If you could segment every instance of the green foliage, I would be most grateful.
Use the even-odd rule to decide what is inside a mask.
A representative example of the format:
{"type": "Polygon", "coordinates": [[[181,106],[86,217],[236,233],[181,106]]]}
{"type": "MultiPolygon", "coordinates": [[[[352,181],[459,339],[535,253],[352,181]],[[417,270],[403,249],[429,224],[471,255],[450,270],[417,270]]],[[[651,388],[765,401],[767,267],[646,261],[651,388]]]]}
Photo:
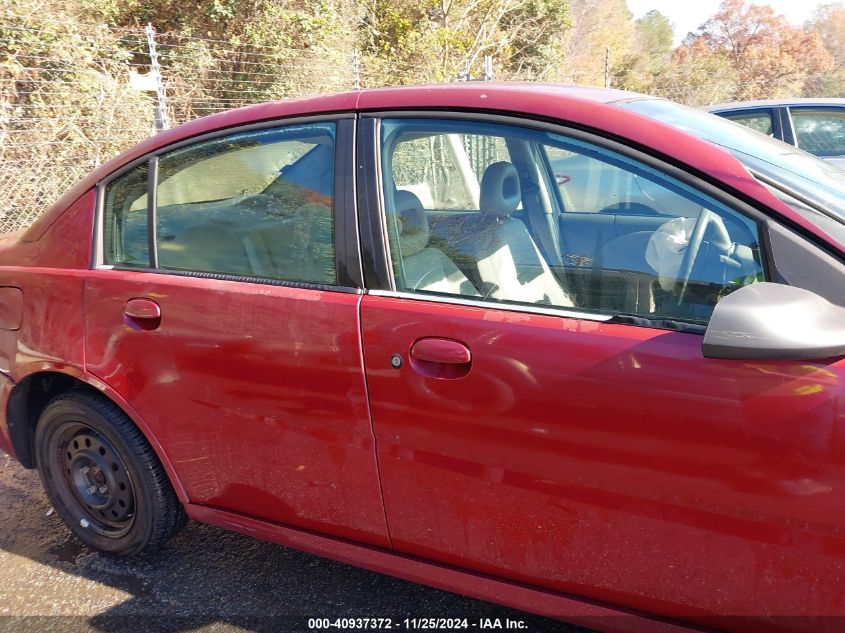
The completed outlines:
{"type": "Polygon", "coordinates": [[[23,0],[11,0],[6,14],[0,22],[0,160],[0,186],[4,192],[3,206],[0,210],[0,227],[8,229],[8,218],[20,218],[24,223],[42,211],[47,204],[91,169],[125,147],[141,140],[149,134],[149,114],[151,107],[148,96],[127,89],[125,65],[128,55],[120,45],[118,36],[106,27],[91,29],[83,38],[78,30],[73,13],[63,6],[54,7],[59,19],[34,23],[29,19],[31,7],[23,0]]]}
{"type": "Polygon", "coordinates": [[[456,78],[469,61],[473,75],[478,75],[483,57],[487,55],[495,56],[499,77],[539,76],[556,67],[561,57],[560,45],[568,25],[567,0],[425,0],[421,3],[406,1],[368,0],[359,4],[362,17],[358,40],[370,84],[396,84],[410,82],[450,80],[456,78]]]}
{"type": "Polygon", "coordinates": [[[715,53],[704,50],[700,45],[694,44],[687,47],[681,47],[674,52],[664,71],[657,75],[651,87],[651,92],[689,105],[703,105],[731,101],[736,93],[739,82],[739,76],[729,56],[724,53],[715,53]]]}
{"type": "Polygon", "coordinates": [[[606,50],[610,50],[611,67],[615,68],[630,53],[634,37],[634,26],[631,14],[627,7],[625,0],[570,0],[569,11],[571,26],[563,35],[562,57],[552,78],[565,82],[599,86],[604,85],[606,50]]]}
{"type": "Polygon", "coordinates": [[[807,27],[818,35],[833,58],[833,65],[828,71],[814,74],[805,84],[803,92],[804,96],[817,97],[845,97],[845,5],[842,1],[819,6],[807,27]]]}
{"type": "Polygon", "coordinates": [[[178,0],[3,0],[0,36],[0,186],[7,193],[0,211],[0,232],[9,227],[2,215],[24,225],[82,174],[150,134],[155,95],[131,89],[132,73],[148,73],[150,62],[142,27],[154,24],[172,120],[180,122],[243,104],[352,89],[353,83],[352,52],[358,48],[362,87],[452,81],[469,65],[472,76],[479,77],[485,55],[493,56],[495,78],[558,81],[592,85],[604,85],[606,50],[610,51],[611,85],[698,105],[747,98],[790,96],[845,96],[845,4],[841,1],[821,6],[803,29],[788,24],[769,7],[744,0],[723,0],[717,12],[679,47],[672,49],[672,24],[656,10],[635,21],[623,0],[197,0],[189,4],[178,0]]]}
{"type": "Polygon", "coordinates": [[[635,41],[633,49],[614,70],[614,85],[638,92],[650,92],[670,61],[673,37],[673,29],[670,20],[658,11],[651,11],[635,22],[635,41]]]}

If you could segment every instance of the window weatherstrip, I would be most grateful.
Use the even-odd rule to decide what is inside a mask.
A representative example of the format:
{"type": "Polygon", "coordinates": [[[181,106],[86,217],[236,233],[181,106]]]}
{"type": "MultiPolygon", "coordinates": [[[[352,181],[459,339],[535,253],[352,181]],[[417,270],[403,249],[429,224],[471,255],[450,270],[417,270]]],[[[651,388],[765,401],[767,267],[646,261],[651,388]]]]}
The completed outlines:
{"type": "Polygon", "coordinates": [[[359,119],[356,150],[357,172],[357,188],[356,192],[358,216],[358,229],[360,237],[362,265],[365,287],[369,289],[391,290],[395,289],[386,231],[382,214],[386,207],[382,190],[379,119],[370,117],[359,119]]]}
{"type": "Polygon", "coordinates": [[[149,265],[151,269],[159,269],[157,246],[157,194],[158,164],[159,160],[158,156],[152,156],[148,164],[147,197],[147,225],[149,265]]]}
{"type": "Polygon", "coordinates": [[[416,292],[373,289],[366,291],[368,295],[383,297],[441,303],[491,310],[502,310],[515,312],[602,322],[608,322],[617,317],[617,315],[609,314],[602,314],[571,309],[566,307],[559,307],[547,308],[536,306],[502,302],[493,302],[482,299],[473,299],[468,297],[448,296],[416,292]]]}
{"type": "Polygon", "coordinates": [[[335,123],[333,199],[334,240],[336,276],[337,285],[359,288],[364,288],[359,242],[358,222],[356,204],[356,119],[340,119],[335,123]]]}

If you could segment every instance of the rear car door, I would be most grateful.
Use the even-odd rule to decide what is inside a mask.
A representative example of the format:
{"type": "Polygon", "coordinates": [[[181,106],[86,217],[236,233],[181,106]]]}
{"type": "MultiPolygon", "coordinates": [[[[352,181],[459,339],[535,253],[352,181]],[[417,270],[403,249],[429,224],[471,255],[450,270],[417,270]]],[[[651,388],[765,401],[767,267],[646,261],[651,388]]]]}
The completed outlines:
{"type": "Polygon", "coordinates": [[[819,157],[829,160],[833,160],[836,165],[841,167],[845,162],[845,108],[841,107],[807,106],[789,106],[788,111],[795,139],[795,143],[799,148],[819,157]]]}
{"type": "Polygon", "coordinates": [[[751,128],[757,131],[780,140],[784,140],[783,127],[780,120],[779,113],[779,108],[770,108],[749,108],[732,111],[721,111],[714,113],[722,117],[751,128]]]}
{"type": "Polygon", "coordinates": [[[838,580],[845,570],[843,445],[840,438],[842,362],[757,362],[704,359],[701,334],[716,301],[739,288],[769,278],[761,214],[694,179],[631,149],[580,132],[518,120],[441,114],[363,118],[359,154],[379,164],[359,186],[369,287],[361,312],[365,361],[386,512],[393,545],[398,551],[559,591],[673,617],[692,618],[728,614],[761,617],[841,612],[845,598],[838,580]],[[544,247],[543,223],[529,218],[567,208],[555,160],[599,161],[618,188],[598,187],[581,197],[584,224],[605,225],[606,210],[653,204],[633,239],[620,241],[577,275],[544,247]],[[425,208],[445,190],[460,191],[455,211],[425,208]],[[466,162],[443,157],[445,145],[465,147],[466,162]],[[478,197],[460,185],[478,181],[478,197]]]}
{"type": "Polygon", "coordinates": [[[219,133],[163,150],[132,165],[100,186],[98,260],[85,285],[87,369],[119,391],[156,435],[192,502],[384,546],[387,542],[360,351],[358,315],[360,284],[355,278],[357,255],[346,257],[346,214],[354,213],[351,195],[353,118],[340,116],[277,123],[219,133]]]}

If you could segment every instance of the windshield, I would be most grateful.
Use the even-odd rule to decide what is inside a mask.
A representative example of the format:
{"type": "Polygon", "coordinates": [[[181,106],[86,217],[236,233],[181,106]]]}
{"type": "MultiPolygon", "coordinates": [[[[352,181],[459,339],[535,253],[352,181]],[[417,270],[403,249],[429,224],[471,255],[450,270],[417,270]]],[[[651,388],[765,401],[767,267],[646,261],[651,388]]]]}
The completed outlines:
{"type": "Polygon", "coordinates": [[[706,112],[661,99],[643,99],[619,103],[620,107],[631,110],[683,130],[727,149],[764,183],[781,190],[786,196],[778,196],[802,215],[838,240],[845,244],[845,171],[792,146],[730,121],[706,112]],[[817,214],[807,213],[806,203],[828,216],[822,223],[817,214]],[[791,200],[789,194],[798,200],[791,200]]]}

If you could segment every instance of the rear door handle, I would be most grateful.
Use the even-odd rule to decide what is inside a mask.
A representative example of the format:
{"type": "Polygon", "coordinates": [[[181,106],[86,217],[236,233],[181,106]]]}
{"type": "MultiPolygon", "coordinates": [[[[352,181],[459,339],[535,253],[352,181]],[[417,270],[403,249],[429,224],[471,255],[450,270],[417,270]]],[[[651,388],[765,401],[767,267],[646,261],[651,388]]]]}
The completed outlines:
{"type": "Polygon", "coordinates": [[[134,298],[127,301],[124,307],[124,312],[125,320],[128,324],[136,326],[142,329],[154,329],[158,327],[161,320],[161,311],[160,307],[155,301],[145,298],[134,298]]]}
{"type": "Polygon", "coordinates": [[[471,362],[471,353],[469,348],[464,344],[454,340],[442,338],[431,337],[419,339],[414,343],[411,349],[411,357],[418,360],[432,363],[451,364],[466,364],[471,362]]]}

